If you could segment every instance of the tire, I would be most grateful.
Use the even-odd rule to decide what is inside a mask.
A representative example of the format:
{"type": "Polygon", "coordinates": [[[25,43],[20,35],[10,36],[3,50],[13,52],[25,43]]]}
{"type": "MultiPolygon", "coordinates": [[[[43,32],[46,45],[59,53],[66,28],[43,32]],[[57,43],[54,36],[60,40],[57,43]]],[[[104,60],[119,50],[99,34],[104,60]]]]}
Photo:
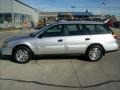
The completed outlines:
{"type": "Polygon", "coordinates": [[[90,46],[87,51],[86,55],[89,61],[94,62],[98,61],[103,57],[102,48],[101,46],[97,45],[95,46],[90,46]]]}
{"type": "Polygon", "coordinates": [[[15,62],[21,64],[25,64],[29,62],[31,60],[32,56],[31,50],[25,46],[20,46],[16,48],[13,50],[13,58],[15,62]]]}

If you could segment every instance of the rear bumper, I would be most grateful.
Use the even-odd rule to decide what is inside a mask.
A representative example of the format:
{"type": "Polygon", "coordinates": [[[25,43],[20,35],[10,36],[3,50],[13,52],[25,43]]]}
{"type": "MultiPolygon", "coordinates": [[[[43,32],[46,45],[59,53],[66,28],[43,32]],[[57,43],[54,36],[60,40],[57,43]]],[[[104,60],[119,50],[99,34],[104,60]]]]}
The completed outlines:
{"type": "Polygon", "coordinates": [[[119,49],[116,50],[106,51],[106,53],[109,53],[118,51],[119,49]]]}
{"type": "Polygon", "coordinates": [[[108,52],[114,52],[119,50],[120,48],[119,44],[115,43],[114,44],[108,45],[106,46],[105,51],[108,52]]]}

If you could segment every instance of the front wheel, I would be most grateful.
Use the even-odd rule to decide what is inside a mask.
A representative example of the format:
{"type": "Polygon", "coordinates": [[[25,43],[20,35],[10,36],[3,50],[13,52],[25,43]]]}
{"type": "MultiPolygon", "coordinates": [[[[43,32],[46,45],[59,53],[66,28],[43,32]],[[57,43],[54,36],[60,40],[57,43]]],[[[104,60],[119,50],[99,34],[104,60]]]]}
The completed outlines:
{"type": "Polygon", "coordinates": [[[13,52],[13,57],[15,61],[16,62],[22,64],[28,63],[31,59],[32,54],[31,53],[30,49],[24,46],[20,46],[16,48],[15,48],[13,52]]]}
{"type": "Polygon", "coordinates": [[[102,53],[102,49],[101,46],[91,46],[87,51],[86,56],[87,54],[87,57],[90,61],[95,62],[101,59],[103,55],[102,53]]]}

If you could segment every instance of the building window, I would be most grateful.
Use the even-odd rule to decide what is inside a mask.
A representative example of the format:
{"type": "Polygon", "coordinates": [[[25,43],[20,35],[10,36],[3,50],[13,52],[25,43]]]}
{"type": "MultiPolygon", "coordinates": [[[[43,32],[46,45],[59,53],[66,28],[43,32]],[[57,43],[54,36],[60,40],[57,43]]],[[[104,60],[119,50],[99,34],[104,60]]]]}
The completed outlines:
{"type": "Polygon", "coordinates": [[[3,23],[3,14],[1,12],[0,17],[0,23],[3,23]]]}
{"type": "Polygon", "coordinates": [[[12,22],[12,17],[11,13],[5,13],[4,16],[4,21],[8,21],[9,23],[12,22]]]}

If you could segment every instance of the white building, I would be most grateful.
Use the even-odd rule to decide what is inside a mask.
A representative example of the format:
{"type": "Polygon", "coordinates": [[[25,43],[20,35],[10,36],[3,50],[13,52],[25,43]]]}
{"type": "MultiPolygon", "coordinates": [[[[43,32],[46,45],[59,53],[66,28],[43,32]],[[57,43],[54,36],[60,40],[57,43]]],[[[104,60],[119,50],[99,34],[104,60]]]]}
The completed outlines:
{"type": "Polygon", "coordinates": [[[39,11],[32,7],[18,0],[0,0],[0,28],[15,27],[19,28],[20,26],[21,28],[24,21],[25,20],[26,20],[35,25],[37,24],[39,17],[39,11]]]}

